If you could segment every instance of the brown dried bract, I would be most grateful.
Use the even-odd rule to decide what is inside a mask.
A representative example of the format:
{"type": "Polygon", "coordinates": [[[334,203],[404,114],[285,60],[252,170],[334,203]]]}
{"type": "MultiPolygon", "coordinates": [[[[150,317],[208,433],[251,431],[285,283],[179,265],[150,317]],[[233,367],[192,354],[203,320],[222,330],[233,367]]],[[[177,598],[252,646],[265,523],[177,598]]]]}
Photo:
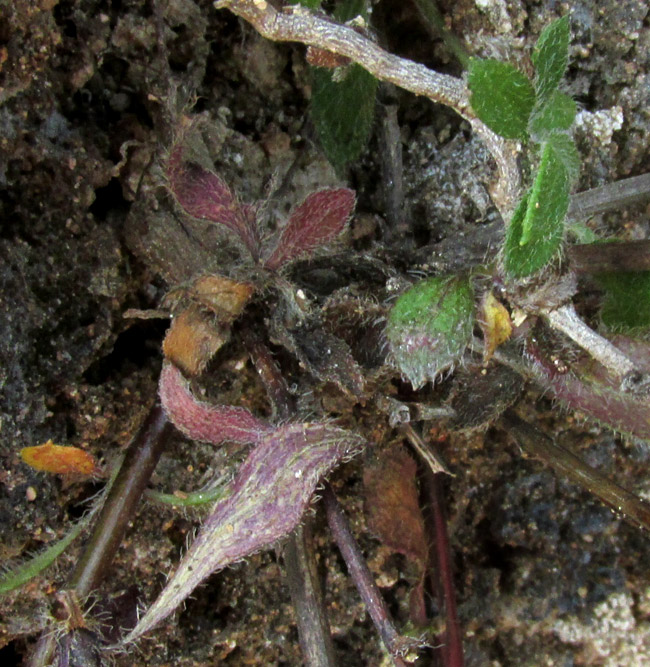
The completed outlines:
{"type": "Polygon", "coordinates": [[[174,318],[163,343],[163,351],[166,358],[181,369],[188,376],[198,375],[205,367],[209,361],[229,338],[229,332],[227,328],[222,327],[209,315],[197,305],[192,305],[174,318]]]}
{"type": "Polygon", "coordinates": [[[163,351],[167,359],[180,368],[188,376],[198,375],[205,367],[209,361],[229,338],[230,325],[243,311],[255,290],[252,284],[235,281],[218,275],[208,275],[198,278],[188,289],[178,290],[170,295],[169,299],[175,302],[174,306],[182,311],[174,317],[163,344],[163,351]]]}

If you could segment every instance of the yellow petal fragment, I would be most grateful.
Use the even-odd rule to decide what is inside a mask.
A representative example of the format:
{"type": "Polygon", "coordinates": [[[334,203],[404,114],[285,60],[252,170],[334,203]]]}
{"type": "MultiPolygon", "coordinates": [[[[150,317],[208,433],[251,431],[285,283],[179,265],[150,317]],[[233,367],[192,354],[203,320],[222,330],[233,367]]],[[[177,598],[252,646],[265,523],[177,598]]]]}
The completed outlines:
{"type": "Polygon", "coordinates": [[[494,296],[492,292],[488,292],[482,297],[479,309],[479,321],[484,337],[483,362],[486,366],[493,355],[496,348],[510,337],[512,330],[512,325],[510,316],[507,310],[494,296]]]}
{"type": "Polygon", "coordinates": [[[57,474],[73,474],[92,475],[98,468],[95,459],[87,452],[77,447],[56,445],[50,440],[43,444],[38,446],[27,447],[20,450],[20,455],[24,462],[37,470],[57,474]]]}

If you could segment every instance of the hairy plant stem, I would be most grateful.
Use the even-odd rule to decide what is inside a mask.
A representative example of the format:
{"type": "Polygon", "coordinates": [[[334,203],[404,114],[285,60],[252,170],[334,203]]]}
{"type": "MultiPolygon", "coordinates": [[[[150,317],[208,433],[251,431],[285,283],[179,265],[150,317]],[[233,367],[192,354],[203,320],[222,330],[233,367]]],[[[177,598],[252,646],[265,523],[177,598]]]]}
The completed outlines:
{"type": "Polygon", "coordinates": [[[499,173],[498,181],[492,194],[504,220],[509,220],[518,198],[520,190],[520,176],[517,164],[517,151],[512,148],[516,145],[505,141],[494,133],[477,118],[470,106],[468,89],[461,79],[435,72],[420,64],[388,53],[352,27],[338,24],[323,16],[317,16],[301,5],[285,6],[280,13],[267,0],[218,0],[214,6],[219,9],[227,9],[249,22],[263,37],[275,41],[293,41],[320,48],[348,58],[365,69],[379,80],[392,83],[417,95],[425,96],[434,102],[441,103],[452,108],[469,122],[486,145],[496,162],[499,173]]]}
{"type": "Polygon", "coordinates": [[[402,144],[397,114],[398,108],[397,104],[386,103],[378,106],[380,121],[378,139],[380,143],[381,168],[384,196],[384,205],[386,220],[388,224],[385,237],[387,244],[393,235],[401,233],[408,214],[404,207],[404,179],[402,153],[402,144]]]}
{"type": "Polygon", "coordinates": [[[644,379],[644,375],[633,361],[610,342],[592,329],[582,320],[576,312],[573,304],[567,304],[544,314],[551,326],[565,334],[586,351],[621,381],[621,390],[630,391],[638,389],[645,390],[647,383],[644,379]]]}
{"type": "MultiPolygon", "coordinates": [[[[295,613],[301,647],[306,667],[333,667],[336,663],[335,656],[324,597],[317,576],[314,547],[309,528],[309,523],[305,522],[300,526],[286,539],[282,555],[284,559],[286,577],[295,613]]],[[[275,418],[283,421],[289,419],[295,412],[294,402],[286,383],[268,347],[248,326],[242,333],[243,340],[255,367],[266,389],[275,418]]]]}
{"type": "MultiPolygon", "coordinates": [[[[333,665],[335,661],[323,597],[316,577],[313,544],[307,536],[309,528],[307,524],[294,532],[285,543],[284,557],[289,586],[298,621],[300,639],[306,664],[310,666],[333,665]]],[[[391,619],[386,605],[374,581],[331,488],[326,484],[324,495],[326,510],[331,531],[347,563],[349,572],[384,643],[397,667],[407,667],[398,654],[410,648],[410,641],[400,636],[391,619]]],[[[285,381],[268,348],[249,328],[243,334],[244,343],[266,388],[278,418],[287,420],[293,413],[292,401],[285,381]]]]}
{"type": "Polygon", "coordinates": [[[623,518],[634,525],[646,530],[650,529],[650,506],[632,493],[613,482],[597,470],[588,465],[573,453],[555,443],[536,428],[519,418],[514,411],[508,410],[504,416],[504,422],[508,432],[525,453],[541,460],[547,465],[588,491],[610,507],[623,518]]]}
{"type": "Polygon", "coordinates": [[[128,525],[134,515],[141,497],[174,429],[167,419],[161,407],[156,405],[151,411],[136,437],[126,451],[122,465],[95,525],[92,535],[83,555],[78,562],[69,579],[68,586],[75,589],[78,595],[83,598],[95,589],[105,574],[121,542],[128,525]]]}
{"type": "Polygon", "coordinates": [[[377,586],[352,533],[348,522],[330,485],[326,483],[322,494],[330,530],[345,561],[350,575],[355,583],[370,616],[378,632],[396,667],[406,667],[406,662],[399,656],[409,649],[411,641],[401,636],[393,623],[387,606],[377,586]]]}
{"type": "Polygon", "coordinates": [[[242,339],[269,398],[274,419],[285,421],[295,414],[295,402],[289,391],[286,381],[268,347],[253,331],[252,325],[243,328],[242,339]]]}
{"type": "MultiPolygon", "coordinates": [[[[140,430],[127,449],[119,470],[97,519],[91,536],[65,587],[74,591],[77,598],[84,600],[98,585],[107,572],[124,535],[126,529],[136,510],[141,497],[173,430],[160,406],[156,405],[151,410],[140,430]]],[[[55,636],[49,633],[40,637],[28,663],[29,667],[43,667],[49,664],[55,648],[55,636]]]]}

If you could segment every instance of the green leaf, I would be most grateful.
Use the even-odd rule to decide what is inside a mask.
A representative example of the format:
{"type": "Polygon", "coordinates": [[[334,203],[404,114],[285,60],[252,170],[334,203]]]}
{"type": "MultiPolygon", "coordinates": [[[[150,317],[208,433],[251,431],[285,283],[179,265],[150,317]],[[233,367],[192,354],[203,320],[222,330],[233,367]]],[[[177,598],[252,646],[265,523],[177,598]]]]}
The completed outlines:
{"type": "MultiPolygon", "coordinates": [[[[532,188],[519,205],[507,230],[505,245],[505,271],[512,277],[523,277],[536,272],[545,266],[555,254],[563,238],[564,222],[569,203],[569,192],[571,179],[566,166],[568,148],[564,139],[558,138],[557,142],[549,141],[543,145],[541,161],[532,188]]],[[[566,135],[562,135],[570,144],[571,140],[566,135]]]]}
{"type": "Polygon", "coordinates": [[[648,330],[650,326],[650,271],[637,272],[613,273],[599,274],[596,278],[605,290],[605,296],[601,311],[601,317],[603,322],[608,329],[616,331],[631,331],[648,330]]]}
{"type": "Polygon", "coordinates": [[[546,233],[559,222],[561,223],[568,207],[568,192],[566,171],[557,156],[552,143],[548,142],[543,146],[540,164],[531,189],[526,212],[521,224],[521,235],[519,241],[519,246],[524,246],[530,241],[534,228],[545,228],[546,233]]]}
{"type": "Polygon", "coordinates": [[[570,35],[568,15],[553,22],[542,31],[532,55],[532,60],[536,70],[535,87],[538,100],[543,103],[547,100],[557,87],[565,73],[568,61],[568,51],[570,35]]]}
{"type": "Polygon", "coordinates": [[[347,163],[357,159],[365,146],[369,137],[373,121],[377,80],[359,65],[350,65],[343,81],[334,81],[330,71],[319,68],[312,69],[312,94],[311,115],[324,151],[330,162],[337,168],[341,168],[347,163]]]}
{"type": "Polygon", "coordinates": [[[581,165],[581,159],[574,141],[568,134],[561,132],[556,132],[548,135],[547,142],[552,148],[557,159],[562,165],[565,170],[567,179],[569,183],[569,189],[579,176],[581,165]]]}
{"type": "MultiPolygon", "coordinates": [[[[540,215],[534,215],[527,240],[523,245],[521,241],[523,232],[523,223],[526,215],[538,213],[532,202],[532,189],[523,197],[516,210],[506,232],[506,237],[504,247],[504,268],[510,278],[520,278],[528,276],[542,269],[552,258],[558,249],[563,237],[563,222],[569,198],[567,185],[565,193],[554,199],[556,215],[546,219],[540,215]],[[557,213],[562,213],[560,217],[557,213]]],[[[541,211],[547,211],[550,207],[548,201],[543,203],[538,199],[541,211]]],[[[542,192],[547,188],[541,188],[542,192]]]]}
{"type": "Polygon", "coordinates": [[[553,91],[547,101],[541,105],[536,105],[530,117],[528,129],[531,135],[535,140],[540,142],[545,140],[550,133],[560,130],[568,130],[573,124],[577,111],[575,102],[571,97],[558,91],[553,91]]]}
{"type": "Polygon", "coordinates": [[[433,277],[419,283],[400,296],[389,314],[386,333],[390,351],[399,369],[416,389],[447,369],[460,359],[471,337],[474,321],[474,299],[469,279],[452,277],[433,277]]]}
{"type": "Polygon", "coordinates": [[[529,119],[535,103],[535,93],[532,85],[526,76],[510,64],[491,59],[471,59],[469,70],[468,85],[471,92],[470,103],[477,116],[491,129],[504,138],[526,140],[528,136],[527,130],[529,119]]]}
{"type": "Polygon", "coordinates": [[[534,231],[554,239],[557,228],[562,229],[569,203],[569,192],[572,174],[575,166],[572,162],[571,150],[569,146],[573,142],[565,135],[553,136],[554,141],[549,141],[543,144],[540,164],[532,186],[526,212],[521,224],[521,234],[519,240],[519,245],[524,247],[531,239],[534,231]]]}

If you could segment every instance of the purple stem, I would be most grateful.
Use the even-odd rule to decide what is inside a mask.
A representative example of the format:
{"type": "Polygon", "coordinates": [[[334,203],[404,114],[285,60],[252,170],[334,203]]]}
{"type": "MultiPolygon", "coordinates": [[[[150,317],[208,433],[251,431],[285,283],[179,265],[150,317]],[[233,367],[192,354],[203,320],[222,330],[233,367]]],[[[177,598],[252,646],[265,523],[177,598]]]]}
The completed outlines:
{"type": "Polygon", "coordinates": [[[285,421],[296,412],[293,398],[289,392],[288,386],[267,345],[261,340],[247,327],[241,335],[255,367],[266,390],[272,407],[274,417],[281,421],[285,421]]]}
{"type": "Polygon", "coordinates": [[[352,533],[348,522],[330,485],[326,483],[322,495],[330,529],[348,568],[349,573],[355,584],[370,616],[378,632],[396,667],[407,667],[404,661],[399,654],[407,647],[405,640],[400,635],[391,619],[389,610],[377,586],[352,533]]]}
{"type": "Polygon", "coordinates": [[[315,554],[308,523],[296,529],[285,543],[283,555],[288,584],[298,624],[300,642],[305,663],[309,667],[331,667],[337,664],[322,590],[319,584],[315,554]]]}

